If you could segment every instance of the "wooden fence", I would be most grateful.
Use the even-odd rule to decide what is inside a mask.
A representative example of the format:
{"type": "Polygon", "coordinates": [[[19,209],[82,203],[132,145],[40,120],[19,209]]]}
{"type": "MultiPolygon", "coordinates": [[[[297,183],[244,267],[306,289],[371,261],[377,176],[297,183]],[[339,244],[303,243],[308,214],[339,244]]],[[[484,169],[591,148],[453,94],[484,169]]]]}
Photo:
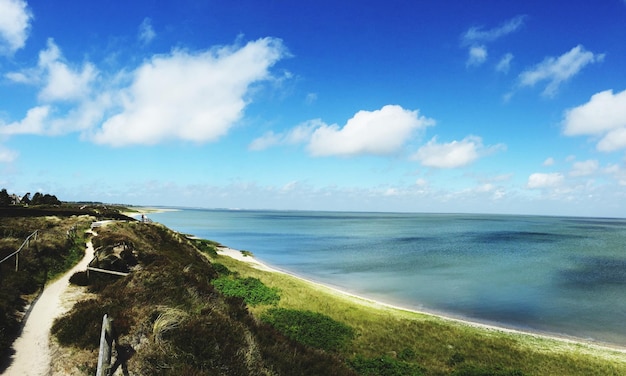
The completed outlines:
{"type": "Polygon", "coordinates": [[[18,250],[7,256],[4,259],[0,260],[0,264],[6,261],[12,257],[15,256],[15,271],[17,272],[19,269],[19,254],[23,249],[25,247],[29,247],[31,237],[35,241],[37,240],[38,230],[35,230],[34,232],[29,235],[18,249],[18,250]]]}
{"type": "Polygon", "coordinates": [[[108,376],[111,366],[112,347],[114,338],[112,330],[112,323],[107,314],[106,313],[103,317],[101,333],[100,340],[100,344],[96,374],[96,376],[108,376]]]}

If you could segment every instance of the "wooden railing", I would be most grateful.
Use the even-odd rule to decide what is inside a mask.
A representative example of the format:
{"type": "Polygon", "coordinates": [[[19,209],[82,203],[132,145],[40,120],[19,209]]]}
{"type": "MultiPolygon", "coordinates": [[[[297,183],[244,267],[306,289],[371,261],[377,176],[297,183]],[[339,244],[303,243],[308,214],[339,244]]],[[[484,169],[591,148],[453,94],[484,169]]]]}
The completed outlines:
{"type": "Polygon", "coordinates": [[[0,260],[0,264],[6,261],[15,255],[15,271],[17,272],[19,269],[19,254],[22,250],[25,247],[29,247],[30,243],[30,239],[34,237],[35,242],[37,240],[38,230],[35,230],[34,232],[29,235],[18,249],[18,250],[7,256],[4,259],[0,260]]]}

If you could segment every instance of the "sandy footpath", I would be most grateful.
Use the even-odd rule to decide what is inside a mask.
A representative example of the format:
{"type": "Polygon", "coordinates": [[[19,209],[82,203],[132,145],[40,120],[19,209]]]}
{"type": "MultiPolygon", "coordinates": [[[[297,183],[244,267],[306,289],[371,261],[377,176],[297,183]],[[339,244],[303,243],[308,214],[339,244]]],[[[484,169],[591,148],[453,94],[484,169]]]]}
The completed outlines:
{"type": "Polygon", "coordinates": [[[422,314],[431,315],[443,319],[482,329],[529,336],[551,340],[559,341],[565,345],[571,345],[578,346],[583,345],[595,350],[614,352],[616,358],[623,361],[626,353],[626,348],[614,345],[590,342],[580,339],[561,336],[520,330],[480,323],[462,319],[447,316],[430,312],[417,310],[389,304],[351,293],[322,283],[316,282],[298,275],[274,268],[260,261],[253,256],[246,256],[241,251],[225,247],[219,247],[217,253],[220,255],[227,256],[240,261],[248,263],[260,270],[286,274],[305,281],[317,287],[325,290],[333,294],[351,298],[358,303],[374,307],[391,309],[422,314]]]}
{"type": "Polygon", "coordinates": [[[50,371],[51,358],[50,349],[50,330],[55,318],[60,317],[72,307],[78,295],[78,289],[82,292],[82,288],[69,285],[69,278],[77,271],[85,270],[94,255],[94,250],[91,242],[88,242],[85,255],[79,263],[61,277],[46,287],[38,299],[34,301],[30,311],[27,315],[25,325],[20,336],[12,345],[15,352],[10,365],[3,375],[15,376],[48,375],[50,371]]]}

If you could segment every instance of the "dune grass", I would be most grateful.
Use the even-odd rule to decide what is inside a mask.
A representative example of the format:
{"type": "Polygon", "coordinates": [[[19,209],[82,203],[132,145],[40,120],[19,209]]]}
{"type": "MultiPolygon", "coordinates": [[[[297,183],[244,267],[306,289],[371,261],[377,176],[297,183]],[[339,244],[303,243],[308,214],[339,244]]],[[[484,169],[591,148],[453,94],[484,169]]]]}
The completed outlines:
{"type": "MultiPolygon", "coordinates": [[[[353,328],[357,335],[341,352],[346,359],[363,361],[369,359],[400,359],[409,365],[418,366],[425,375],[586,375],[626,375],[626,354],[623,352],[529,335],[480,328],[430,315],[396,309],[339,293],[334,290],[285,274],[258,270],[248,264],[223,256],[219,256],[212,259],[244,277],[257,278],[271,288],[281,289],[279,308],[314,311],[328,316],[353,328]]],[[[249,309],[260,318],[269,307],[260,306],[249,309]]]]}

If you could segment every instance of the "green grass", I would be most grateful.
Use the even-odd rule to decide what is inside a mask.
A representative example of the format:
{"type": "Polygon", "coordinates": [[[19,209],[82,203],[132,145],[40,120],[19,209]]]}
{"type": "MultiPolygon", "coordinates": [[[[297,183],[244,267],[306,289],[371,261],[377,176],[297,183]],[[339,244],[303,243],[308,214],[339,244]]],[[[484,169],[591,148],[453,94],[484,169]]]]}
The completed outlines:
{"type": "Polygon", "coordinates": [[[337,351],[347,346],[354,336],[354,331],[350,326],[336,321],[328,316],[315,312],[281,308],[272,308],[265,312],[261,317],[263,321],[268,323],[290,338],[297,341],[312,347],[329,351],[337,351]]]}
{"type": "MultiPolygon", "coordinates": [[[[338,294],[332,290],[285,274],[261,271],[247,264],[222,256],[214,259],[242,277],[258,278],[267,286],[280,289],[281,297],[278,307],[282,308],[317,312],[354,328],[357,337],[341,353],[346,359],[379,360],[386,356],[396,359],[404,358],[403,362],[423,370],[424,375],[478,374],[485,375],[622,375],[626,374],[626,355],[620,352],[596,348],[582,344],[573,344],[561,341],[526,335],[483,329],[429,315],[394,309],[356,298],[338,294]]],[[[259,317],[266,311],[267,307],[254,307],[250,310],[259,317]]]]}
{"type": "Polygon", "coordinates": [[[270,305],[275,304],[280,300],[279,289],[275,288],[269,288],[262,283],[259,279],[250,277],[246,278],[239,278],[228,276],[226,277],[221,277],[212,281],[213,286],[219,291],[225,295],[231,297],[235,297],[242,298],[246,304],[250,306],[265,305],[270,305]]]}

